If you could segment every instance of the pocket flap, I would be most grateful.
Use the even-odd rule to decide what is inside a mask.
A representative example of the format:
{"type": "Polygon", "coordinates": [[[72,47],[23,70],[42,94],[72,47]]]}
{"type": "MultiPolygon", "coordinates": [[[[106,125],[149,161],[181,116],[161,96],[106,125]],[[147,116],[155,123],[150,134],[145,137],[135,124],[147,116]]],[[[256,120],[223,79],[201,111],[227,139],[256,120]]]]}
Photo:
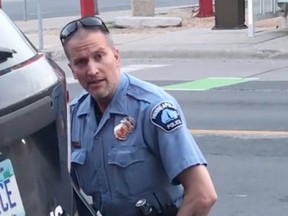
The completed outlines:
{"type": "Polygon", "coordinates": [[[117,151],[119,152],[114,151],[109,153],[108,156],[108,164],[113,164],[124,168],[129,166],[132,164],[145,161],[144,160],[144,152],[139,150],[135,152],[127,151],[117,151]]]}

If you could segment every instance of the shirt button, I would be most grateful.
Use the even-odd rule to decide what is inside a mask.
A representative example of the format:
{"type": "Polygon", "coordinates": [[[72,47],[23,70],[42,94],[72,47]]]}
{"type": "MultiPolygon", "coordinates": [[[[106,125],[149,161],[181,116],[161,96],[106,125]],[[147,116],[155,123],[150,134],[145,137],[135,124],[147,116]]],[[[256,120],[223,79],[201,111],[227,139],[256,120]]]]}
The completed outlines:
{"type": "Polygon", "coordinates": [[[95,140],[99,140],[99,136],[98,135],[94,137],[95,140]]]}

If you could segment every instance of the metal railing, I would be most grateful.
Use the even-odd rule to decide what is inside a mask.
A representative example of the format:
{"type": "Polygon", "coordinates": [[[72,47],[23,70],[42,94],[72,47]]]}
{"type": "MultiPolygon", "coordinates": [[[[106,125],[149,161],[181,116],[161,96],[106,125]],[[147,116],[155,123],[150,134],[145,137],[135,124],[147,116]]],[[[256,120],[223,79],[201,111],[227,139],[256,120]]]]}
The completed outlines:
{"type": "Polygon", "coordinates": [[[279,3],[283,4],[288,5],[288,0],[247,0],[248,6],[248,36],[253,38],[255,29],[254,22],[260,20],[275,17],[281,16],[284,21],[284,23],[282,20],[281,27],[283,28],[287,28],[287,10],[282,10],[284,9],[279,7],[279,3]]]}

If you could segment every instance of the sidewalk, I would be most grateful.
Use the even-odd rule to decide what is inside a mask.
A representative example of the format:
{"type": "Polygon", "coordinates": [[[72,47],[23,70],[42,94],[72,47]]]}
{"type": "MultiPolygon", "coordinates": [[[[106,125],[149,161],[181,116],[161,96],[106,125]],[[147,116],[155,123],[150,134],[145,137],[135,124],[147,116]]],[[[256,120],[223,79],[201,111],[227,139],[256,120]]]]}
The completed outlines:
{"type": "MultiPolygon", "coordinates": [[[[111,28],[112,36],[117,47],[119,48],[122,58],[224,58],[236,58],[249,59],[253,58],[260,59],[266,58],[277,59],[284,59],[288,57],[288,29],[264,28],[256,28],[255,37],[247,37],[247,29],[237,30],[211,30],[211,28],[181,28],[171,31],[171,29],[147,29],[141,30],[137,29],[119,30],[111,28]]],[[[54,60],[60,60],[65,58],[59,39],[59,33],[61,28],[67,23],[77,17],[61,17],[57,18],[43,19],[43,23],[44,47],[43,51],[48,53],[54,60]]],[[[31,20],[27,21],[17,21],[16,23],[37,48],[39,43],[38,32],[38,20],[31,20]]],[[[111,24],[117,17],[126,16],[130,16],[131,11],[120,11],[103,13],[100,16],[105,22],[111,24]]],[[[156,14],[162,13],[169,9],[156,9],[156,14]]]]}

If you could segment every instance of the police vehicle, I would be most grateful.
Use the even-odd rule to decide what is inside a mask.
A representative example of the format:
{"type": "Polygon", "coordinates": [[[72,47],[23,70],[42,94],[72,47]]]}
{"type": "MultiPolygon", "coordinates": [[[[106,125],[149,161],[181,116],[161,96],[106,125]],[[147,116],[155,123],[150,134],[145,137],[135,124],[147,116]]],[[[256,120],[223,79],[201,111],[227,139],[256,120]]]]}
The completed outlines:
{"type": "Polygon", "coordinates": [[[79,213],[79,199],[75,200],[77,196],[73,189],[69,172],[69,142],[67,134],[67,98],[65,78],[65,74],[57,64],[36,49],[32,44],[0,8],[0,126],[0,215],[9,216],[56,216],[93,215],[90,211],[79,213]]]}

